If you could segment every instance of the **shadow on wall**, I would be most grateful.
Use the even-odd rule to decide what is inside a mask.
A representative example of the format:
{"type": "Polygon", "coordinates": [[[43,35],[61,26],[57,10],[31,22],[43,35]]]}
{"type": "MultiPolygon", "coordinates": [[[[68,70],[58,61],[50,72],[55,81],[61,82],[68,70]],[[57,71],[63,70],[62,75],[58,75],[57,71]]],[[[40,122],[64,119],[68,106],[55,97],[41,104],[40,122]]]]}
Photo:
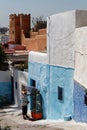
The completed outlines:
{"type": "Polygon", "coordinates": [[[12,101],[8,98],[9,96],[9,94],[5,94],[4,96],[2,95],[0,95],[0,108],[4,106],[7,106],[12,104],[12,101]]]}
{"type": "Polygon", "coordinates": [[[86,88],[85,87],[78,83],[79,82],[74,81],[74,96],[73,94],[74,102],[74,120],[78,122],[86,122],[87,124],[87,104],[86,91],[85,92],[86,88]]]}

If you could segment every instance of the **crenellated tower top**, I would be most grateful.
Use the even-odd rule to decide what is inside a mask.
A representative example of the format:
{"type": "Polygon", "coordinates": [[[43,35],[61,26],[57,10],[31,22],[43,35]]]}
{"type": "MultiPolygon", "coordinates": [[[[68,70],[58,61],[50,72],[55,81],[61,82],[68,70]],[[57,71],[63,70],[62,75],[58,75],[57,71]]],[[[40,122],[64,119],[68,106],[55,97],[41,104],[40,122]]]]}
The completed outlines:
{"type": "Polygon", "coordinates": [[[17,14],[19,15],[15,14],[11,14],[10,16],[9,14],[9,31],[10,29],[9,34],[9,39],[10,41],[14,41],[18,44],[21,44],[21,30],[24,30],[25,36],[25,37],[29,37],[29,32],[31,27],[30,20],[31,22],[30,18],[31,20],[31,15],[29,14],[17,14]]]}

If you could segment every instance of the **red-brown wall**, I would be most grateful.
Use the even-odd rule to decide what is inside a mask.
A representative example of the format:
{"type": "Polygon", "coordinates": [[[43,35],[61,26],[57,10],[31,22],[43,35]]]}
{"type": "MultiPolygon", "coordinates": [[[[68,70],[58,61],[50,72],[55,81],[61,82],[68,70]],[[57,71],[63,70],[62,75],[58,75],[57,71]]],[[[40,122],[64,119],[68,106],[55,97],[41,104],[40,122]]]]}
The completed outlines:
{"type": "Polygon", "coordinates": [[[37,32],[32,32],[30,36],[30,38],[26,38],[22,29],[21,34],[21,42],[23,46],[26,46],[26,49],[30,51],[32,50],[33,51],[45,51],[46,49],[46,42],[47,44],[46,39],[47,41],[46,34],[46,29],[41,29],[37,32]]]}
{"type": "Polygon", "coordinates": [[[30,31],[31,25],[30,21],[31,17],[30,14],[27,15],[25,14],[26,15],[22,14],[15,15],[17,14],[11,14],[9,17],[9,25],[10,23],[9,28],[10,26],[9,31],[9,41],[13,41],[17,43],[15,44],[19,44],[25,46],[27,50],[32,51],[45,51],[46,49],[46,39],[47,41],[46,34],[46,29],[41,29],[37,32],[32,32],[30,31]]]}

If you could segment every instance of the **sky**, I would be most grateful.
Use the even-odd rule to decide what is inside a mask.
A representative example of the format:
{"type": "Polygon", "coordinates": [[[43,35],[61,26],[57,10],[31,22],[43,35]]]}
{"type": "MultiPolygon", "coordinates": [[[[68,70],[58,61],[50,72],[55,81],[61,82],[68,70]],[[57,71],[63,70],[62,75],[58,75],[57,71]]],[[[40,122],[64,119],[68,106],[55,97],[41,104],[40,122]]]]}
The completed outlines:
{"type": "Polygon", "coordinates": [[[2,0],[0,4],[0,27],[9,27],[9,15],[12,14],[21,14],[19,13],[27,14],[31,14],[31,17],[36,17],[43,16],[45,18],[54,14],[71,10],[79,9],[80,10],[87,10],[87,0],[2,0]]]}

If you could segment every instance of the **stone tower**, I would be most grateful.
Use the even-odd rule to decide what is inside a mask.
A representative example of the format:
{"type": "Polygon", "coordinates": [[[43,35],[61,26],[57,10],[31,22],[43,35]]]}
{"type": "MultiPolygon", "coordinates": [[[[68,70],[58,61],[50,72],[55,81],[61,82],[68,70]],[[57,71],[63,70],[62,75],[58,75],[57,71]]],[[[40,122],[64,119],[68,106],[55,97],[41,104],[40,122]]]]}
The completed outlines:
{"type": "Polygon", "coordinates": [[[17,14],[11,14],[9,17],[9,41],[14,41],[18,44],[21,44],[21,30],[23,30],[25,35],[25,37],[29,37],[30,27],[31,29],[30,20],[30,14],[27,15],[25,14],[26,15],[22,14],[15,15],[17,14]]]}

